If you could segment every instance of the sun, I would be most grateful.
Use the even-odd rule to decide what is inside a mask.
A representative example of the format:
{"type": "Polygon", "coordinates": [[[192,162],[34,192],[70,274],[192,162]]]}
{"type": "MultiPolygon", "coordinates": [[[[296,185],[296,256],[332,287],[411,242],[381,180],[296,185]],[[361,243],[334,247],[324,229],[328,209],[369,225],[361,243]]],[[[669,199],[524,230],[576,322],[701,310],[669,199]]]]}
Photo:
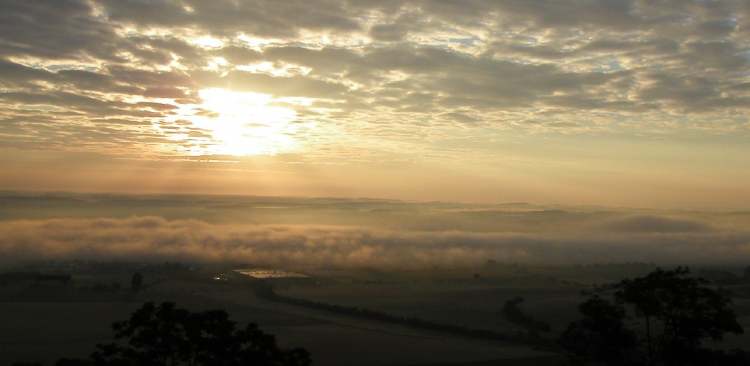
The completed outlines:
{"type": "Polygon", "coordinates": [[[236,156],[259,155],[272,155],[293,150],[297,147],[297,143],[293,136],[296,131],[295,121],[297,114],[294,109],[274,104],[276,102],[272,96],[267,94],[248,92],[238,92],[217,88],[199,90],[199,96],[202,102],[198,107],[203,112],[191,116],[190,120],[197,127],[211,132],[213,142],[202,148],[204,154],[232,155],[236,156]]]}

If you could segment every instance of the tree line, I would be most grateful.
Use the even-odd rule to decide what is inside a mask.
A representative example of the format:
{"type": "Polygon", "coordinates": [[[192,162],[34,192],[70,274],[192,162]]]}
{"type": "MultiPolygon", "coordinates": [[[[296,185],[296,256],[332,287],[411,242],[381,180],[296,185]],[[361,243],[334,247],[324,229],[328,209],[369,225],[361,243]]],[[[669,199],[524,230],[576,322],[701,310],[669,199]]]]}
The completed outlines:
{"type": "Polygon", "coordinates": [[[562,333],[559,343],[576,364],[595,364],[641,366],[661,365],[666,366],[712,366],[750,365],[750,354],[742,349],[724,350],[711,346],[710,341],[721,341],[726,334],[740,334],[744,331],[731,307],[732,301],[730,294],[722,289],[713,287],[708,281],[691,276],[688,268],[680,267],[672,270],[657,269],[645,276],[633,279],[627,279],[613,285],[600,288],[578,307],[583,319],[574,322],[562,333]]]}
{"type": "Polygon", "coordinates": [[[257,295],[267,300],[315,309],[348,316],[407,326],[418,329],[448,333],[462,337],[527,344],[539,347],[553,347],[554,343],[537,337],[528,333],[503,333],[486,329],[478,329],[457,325],[440,323],[411,316],[403,316],[391,314],[380,311],[358,307],[339,305],[286,296],[276,293],[271,285],[263,282],[257,282],[255,289],[257,295]]]}
{"type": "MultiPolygon", "coordinates": [[[[64,358],[57,361],[55,366],[249,366],[308,366],[312,364],[309,352],[302,348],[282,349],[277,346],[275,337],[259,329],[257,325],[252,323],[240,328],[223,310],[193,312],[178,307],[173,303],[167,302],[157,305],[150,302],[145,304],[131,315],[130,319],[113,324],[114,342],[97,345],[95,351],[87,358],[64,358]]],[[[37,363],[17,363],[13,366],[41,366],[37,363]]]]}

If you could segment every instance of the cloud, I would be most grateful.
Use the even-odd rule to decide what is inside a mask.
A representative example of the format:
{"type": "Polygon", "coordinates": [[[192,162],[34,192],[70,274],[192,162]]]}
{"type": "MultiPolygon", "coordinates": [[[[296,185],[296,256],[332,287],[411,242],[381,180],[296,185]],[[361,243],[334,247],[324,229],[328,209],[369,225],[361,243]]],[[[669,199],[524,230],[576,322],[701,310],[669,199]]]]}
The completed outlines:
{"type": "MultiPolygon", "coordinates": [[[[330,0],[322,1],[222,0],[146,1],[94,0],[26,1],[0,1],[0,80],[2,91],[0,119],[13,122],[0,124],[0,143],[34,149],[66,132],[71,136],[107,117],[152,127],[189,119],[185,109],[153,109],[156,103],[184,106],[200,102],[198,91],[211,87],[266,93],[279,97],[307,97],[311,103],[294,109],[318,127],[303,139],[322,156],[337,141],[384,141],[402,151],[415,151],[411,159],[452,154],[440,141],[462,133],[474,141],[494,132],[585,134],[589,133],[666,136],[707,131],[718,134],[746,131],[750,94],[748,74],[750,67],[750,9],[745,1],[592,1],[588,0],[526,1],[522,0],[410,1],[330,0]],[[440,127],[430,129],[431,140],[409,141],[404,138],[427,126],[440,127]],[[42,128],[30,128],[21,122],[29,113],[28,122],[42,128]],[[38,113],[51,106],[56,114],[38,113]]],[[[203,146],[200,138],[184,140],[152,128],[141,137],[125,129],[120,139],[103,133],[98,144],[66,144],[97,153],[113,145],[120,151],[139,148],[149,133],[164,133],[157,154],[184,155],[186,146],[203,146]]],[[[370,156],[382,156],[388,149],[373,142],[370,156]]]]}
{"type": "Polygon", "coordinates": [[[750,234],[738,232],[714,232],[702,230],[702,226],[664,218],[640,217],[627,219],[608,232],[550,233],[517,233],[446,231],[401,231],[356,227],[296,225],[236,225],[213,224],[198,220],[169,220],[159,217],[133,217],[120,219],[109,218],[25,220],[0,222],[0,256],[6,264],[26,260],[55,259],[85,259],[157,261],[164,260],[239,262],[290,267],[333,267],[428,268],[434,266],[477,266],[490,259],[498,261],[563,264],[637,261],[664,264],[692,264],[743,263],[750,259],[750,234]]]}
{"type": "Polygon", "coordinates": [[[197,75],[194,77],[198,80],[206,87],[221,87],[232,90],[239,91],[262,93],[278,96],[305,97],[318,98],[335,98],[347,90],[347,88],[341,84],[299,76],[281,77],[275,77],[263,74],[238,71],[233,71],[224,76],[218,77],[214,74],[201,74],[208,76],[205,79],[197,75]]]}
{"type": "Polygon", "coordinates": [[[617,232],[652,233],[679,233],[706,232],[712,230],[710,226],[694,220],[679,219],[649,215],[636,215],[609,221],[603,226],[607,229],[617,232]]]}
{"type": "Polygon", "coordinates": [[[0,56],[31,56],[58,59],[62,58],[73,59],[82,59],[86,57],[94,57],[109,61],[123,60],[115,55],[118,53],[118,37],[111,26],[103,19],[96,17],[89,1],[75,0],[21,2],[9,0],[0,2],[0,6],[3,10],[0,16],[0,56]]]}
{"type": "Polygon", "coordinates": [[[103,6],[109,20],[146,27],[176,27],[181,28],[196,27],[218,35],[229,35],[240,32],[267,37],[293,37],[303,30],[324,30],[350,32],[360,30],[360,24],[357,20],[357,14],[351,12],[344,1],[331,1],[327,0],[313,4],[302,0],[280,3],[273,1],[232,1],[228,0],[210,1],[161,1],[156,3],[137,1],[100,0],[96,2],[103,6]]]}

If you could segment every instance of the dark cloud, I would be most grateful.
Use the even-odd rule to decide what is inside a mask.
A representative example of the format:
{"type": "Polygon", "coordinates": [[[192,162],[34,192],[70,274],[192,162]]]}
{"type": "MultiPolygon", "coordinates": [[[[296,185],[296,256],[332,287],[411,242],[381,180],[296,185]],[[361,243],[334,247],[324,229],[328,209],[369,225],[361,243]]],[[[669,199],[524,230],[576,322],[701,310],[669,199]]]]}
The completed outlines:
{"type": "Polygon", "coordinates": [[[588,26],[621,29],[631,29],[647,23],[646,19],[637,15],[636,2],[615,0],[601,1],[578,1],[574,0],[556,1],[534,1],[513,0],[498,2],[490,2],[501,14],[509,19],[526,19],[541,27],[577,27],[588,26]]]}
{"type": "Polygon", "coordinates": [[[28,82],[49,80],[54,79],[54,75],[51,73],[44,70],[29,67],[15,63],[0,59],[0,84],[6,87],[23,86],[28,86],[28,82]]]}
{"type": "Polygon", "coordinates": [[[356,14],[348,12],[343,1],[324,1],[313,4],[304,0],[286,1],[281,3],[274,1],[233,1],[227,0],[211,1],[201,0],[148,2],[138,1],[101,0],[97,2],[103,6],[107,16],[112,21],[128,23],[146,27],[196,27],[218,35],[234,35],[239,32],[268,37],[294,37],[302,30],[358,31],[361,25],[355,20],[356,14]]]}
{"type": "Polygon", "coordinates": [[[16,1],[5,0],[0,3],[0,56],[21,56],[26,55],[47,58],[70,58],[95,57],[107,60],[118,60],[117,36],[111,26],[103,19],[96,17],[89,1],[81,0],[16,1]]]}
{"type": "Polygon", "coordinates": [[[114,78],[120,82],[141,86],[155,86],[160,87],[169,86],[173,87],[186,86],[191,86],[193,83],[187,74],[177,71],[157,71],[140,69],[121,65],[112,65],[107,68],[107,72],[114,78]]]}
{"type": "Polygon", "coordinates": [[[708,37],[726,37],[736,29],[736,22],[731,19],[719,19],[717,20],[713,20],[707,21],[699,25],[697,30],[699,34],[708,37]]]}
{"type": "Polygon", "coordinates": [[[685,44],[689,51],[689,55],[692,60],[699,62],[705,67],[722,69],[728,71],[736,71],[747,70],[748,65],[750,65],[750,56],[747,49],[739,49],[734,43],[723,41],[713,41],[711,42],[692,42],[685,44]]]}
{"type": "MultiPolygon", "coordinates": [[[[313,71],[329,77],[341,73],[357,81],[374,85],[388,72],[401,72],[411,75],[411,79],[420,85],[417,89],[434,95],[440,93],[446,99],[461,99],[470,105],[484,106],[496,103],[494,107],[527,106],[554,92],[562,91],[575,92],[597,85],[601,85],[622,75],[617,73],[585,72],[567,72],[551,64],[533,65],[489,58],[480,58],[437,47],[398,46],[370,48],[358,55],[349,51],[330,49],[315,50],[296,48],[270,48],[264,53],[276,59],[293,62],[312,67],[313,71]]],[[[328,94],[329,87],[320,86],[321,94],[328,94]]],[[[296,88],[295,82],[289,82],[289,88],[296,88]]]]}
{"type": "Polygon", "coordinates": [[[412,11],[401,14],[390,22],[376,24],[371,27],[368,34],[374,39],[380,41],[392,42],[404,40],[411,31],[422,32],[421,33],[435,29],[435,25],[429,21],[429,18],[421,17],[419,13],[412,11]]]}
{"type": "Polygon", "coordinates": [[[408,30],[396,24],[380,24],[373,26],[370,30],[370,35],[375,39],[381,41],[399,41],[403,39],[407,34],[408,30]]]}
{"type": "Polygon", "coordinates": [[[238,65],[253,63],[264,60],[265,59],[263,53],[256,50],[251,49],[247,47],[239,46],[228,46],[222,48],[214,53],[218,56],[221,56],[226,58],[226,59],[234,64],[240,64],[238,65]]]}
{"type": "Polygon", "coordinates": [[[639,90],[639,97],[644,101],[663,100],[684,111],[707,111],[719,108],[746,108],[750,97],[746,95],[727,95],[722,90],[729,87],[725,85],[719,80],[698,76],[677,76],[665,73],[645,75],[649,81],[646,86],[639,90]]]}
{"type": "Polygon", "coordinates": [[[169,98],[176,99],[183,98],[187,96],[185,91],[181,89],[171,86],[155,86],[147,89],[143,92],[143,96],[147,97],[158,98],[169,98]]]}
{"type": "Polygon", "coordinates": [[[63,92],[41,93],[7,92],[5,93],[0,93],[0,100],[27,105],[47,105],[56,106],[78,110],[106,113],[113,112],[115,106],[124,106],[124,103],[112,103],[98,99],[72,93],[63,92]]]}

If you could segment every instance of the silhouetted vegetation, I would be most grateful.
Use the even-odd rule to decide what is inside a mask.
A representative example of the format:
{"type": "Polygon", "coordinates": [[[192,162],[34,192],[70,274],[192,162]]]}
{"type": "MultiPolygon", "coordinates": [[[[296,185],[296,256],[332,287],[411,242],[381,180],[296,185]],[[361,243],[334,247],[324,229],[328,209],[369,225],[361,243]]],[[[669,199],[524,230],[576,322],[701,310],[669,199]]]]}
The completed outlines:
{"type": "Polygon", "coordinates": [[[624,321],[626,312],[624,306],[614,303],[602,298],[598,295],[594,295],[590,299],[579,305],[579,310],[584,318],[572,323],[562,334],[560,340],[561,346],[572,354],[577,361],[594,360],[607,362],[627,363],[637,344],[635,332],[626,328],[624,321]]]}
{"type": "Polygon", "coordinates": [[[506,319],[510,322],[526,329],[531,337],[537,337],[539,332],[548,332],[552,329],[548,323],[534,319],[523,312],[519,306],[525,300],[521,297],[516,297],[505,302],[502,311],[502,313],[506,319]]]}
{"type": "Polygon", "coordinates": [[[709,287],[707,280],[691,277],[688,268],[678,268],[673,270],[658,269],[643,277],[624,280],[608,288],[602,289],[578,307],[584,319],[572,323],[561,336],[560,343],[579,362],[595,361],[626,365],[747,365],[750,359],[746,353],[740,350],[729,352],[707,348],[705,340],[721,340],[726,333],[743,333],[731,305],[731,298],[722,290],[709,287]],[[612,300],[603,298],[609,293],[612,300]]]}
{"type": "Polygon", "coordinates": [[[225,311],[217,310],[201,312],[193,312],[175,307],[175,303],[163,303],[159,305],[147,303],[131,315],[130,319],[113,325],[115,342],[97,345],[97,350],[87,359],[62,359],[57,362],[57,366],[103,365],[110,366],[164,366],[191,365],[244,366],[248,365],[271,366],[306,366],[311,364],[309,353],[303,349],[282,350],[276,345],[275,337],[262,331],[254,324],[248,324],[245,328],[237,329],[235,322],[231,321],[225,311]]]}
{"type": "Polygon", "coordinates": [[[551,346],[548,342],[528,334],[507,334],[485,329],[475,329],[463,326],[439,323],[415,317],[409,317],[390,314],[383,312],[369,309],[332,304],[285,296],[276,293],[270,285],[259,282],[256,288],[256,292],[259,296],[268,300],[316,309],[353,317],[365,318],[382,322],[397,324],[425,330],[443,332],[464,337],[531,344],[537,346],[551,346]]]}

